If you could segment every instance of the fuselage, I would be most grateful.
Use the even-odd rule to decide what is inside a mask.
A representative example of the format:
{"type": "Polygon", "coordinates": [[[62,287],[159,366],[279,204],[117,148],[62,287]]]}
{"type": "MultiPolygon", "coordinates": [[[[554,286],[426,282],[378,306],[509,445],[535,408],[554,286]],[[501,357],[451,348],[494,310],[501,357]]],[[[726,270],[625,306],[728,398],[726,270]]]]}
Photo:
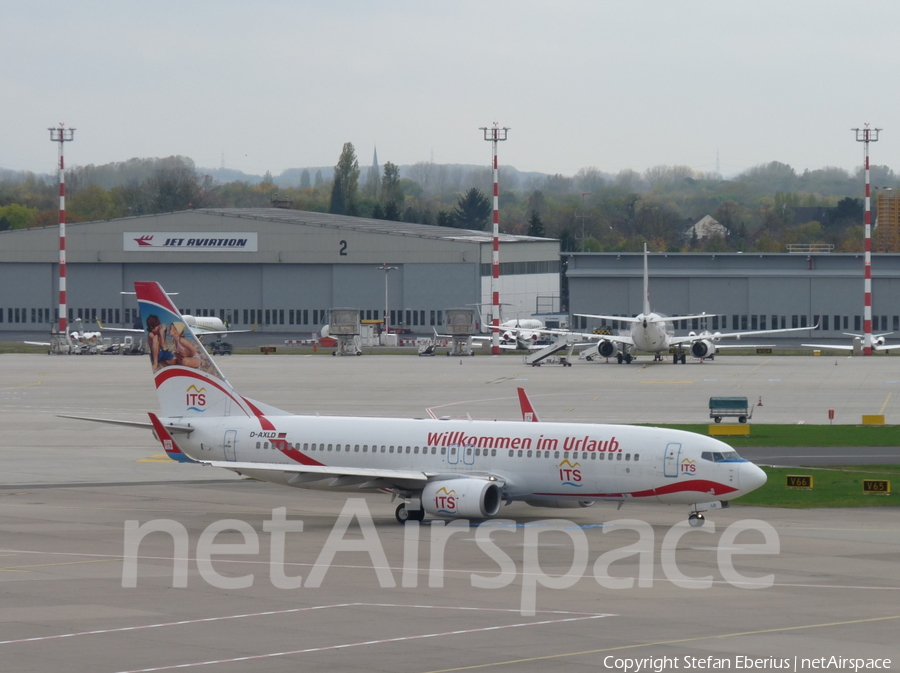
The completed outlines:
{"type": "Polygon", "coordinates": [[[669,328],[669,324],[663,316],[654,313],[636,315],[636,322],[632,322],[631,335],[636,350],[653,353],[667,351],[669,347],[669,341],[672,334],[669,328]]]}
{"type": "MultiPolygon", "coordinates": [[[[462,476],[497,479],[508,500],[618,500],[639,499],[669,503],[691,503],[733,499],[764,484],[766,475],[759,468],[738,456],[731,447],[713,438],[675,430],[630,426],[562,423],[302,416],[268,416],[274,429],[263,431],[255,418],[234,416],[213,418],[167,419],[178,423],[187,420],[195,430],[177,441],[181,449],[192,459],[295,465],[322,465],[338,468],[371,468],[418,471],[443,478],[462,476]]],[[[329,480],[289,484],[294,474],[267,469],[257,471],[241,468],[240,472],[271,482],[314,488],[335,488],[329,480]]],[[[344,489],[358,492],[359,483],[344,489]]]]}

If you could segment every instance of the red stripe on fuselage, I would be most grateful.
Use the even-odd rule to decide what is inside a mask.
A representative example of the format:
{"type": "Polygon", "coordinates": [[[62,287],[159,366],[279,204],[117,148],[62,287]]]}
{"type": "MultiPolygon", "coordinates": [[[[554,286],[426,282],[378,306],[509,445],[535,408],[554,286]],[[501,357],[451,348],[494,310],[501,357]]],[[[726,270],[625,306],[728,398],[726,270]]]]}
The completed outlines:
{"type": "Polygon", "coordinates": [[[662,487],[633,492],[609,493],[535,493],[533,495],[558,497],[563,496],[571,496],[585,499],[593,497],[604,498],[611,498],[628,496],[637,498],[658,496],[681,492],[695,491],[702,494],[719,496],[734,492],[738,489],[708,480],[695,480],[671,483],[662,487]]]}

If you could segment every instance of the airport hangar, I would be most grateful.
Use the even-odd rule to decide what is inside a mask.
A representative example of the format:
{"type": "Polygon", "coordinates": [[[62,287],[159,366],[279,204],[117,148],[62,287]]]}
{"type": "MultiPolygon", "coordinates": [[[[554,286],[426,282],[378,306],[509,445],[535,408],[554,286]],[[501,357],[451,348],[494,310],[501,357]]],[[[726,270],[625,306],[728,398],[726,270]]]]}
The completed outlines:
{"type": "MultiPolygon", "coordinates": [[[[138,314],[135,299],[120,293],[132,291],[135,280],[154,280],[176,295],[175,302],[185,313],[223,318],[232,328],[279,332],[310,333],[328,322],[327,311],[336,307],[359,308],[363,319],[381,319],[385,305],[385,278],[387,274],[390,325],[426,334],[442,327],[445,309],[481,305],[490,311],[491,233],[276,208],[255,209],[204,209],[72,224],[66,226],[67,313],[70,321],[100,319],[105,325],[132,327],[138,314]],[[386,264],[397,269],[386,271],[377,268],[386,264]]],[[[58,226],[0,232],[0,332],[49,329],[58,316],[58,226]]],[[[560,277],[558,240],[505,234],[500,236],[501,263],[500,292],[503,318],[529,317],[541,307],[558,310],[560,277]]]]}
{"type": "MultiPolygon", "coordinates": [[[[707,330],[730,331],[784,328],[820,325],[814,337],[850,340],[843,332],[863,333],[864,257],[862,253],[805,253],[651,253],[648,260],[650,305],[653,311],[669,315],[717,314],[705,319],[707,330]]],[[[643,311],[643,253],[564,253],[569,302],[573,313],[634,316],[643,311]]],[[[873,333],[900,332],[900,254],[872,254],[873,333]]],[[[606,326],[616,329],[627,329],[626,323],[574,317],[572,324],[579,330],[606,326]]],[[[676,323],[676,335],[703,329],[704,318],[676,323]]],[[[811,338],[806,333],[800,332],[803,339],[811,338]]]]}

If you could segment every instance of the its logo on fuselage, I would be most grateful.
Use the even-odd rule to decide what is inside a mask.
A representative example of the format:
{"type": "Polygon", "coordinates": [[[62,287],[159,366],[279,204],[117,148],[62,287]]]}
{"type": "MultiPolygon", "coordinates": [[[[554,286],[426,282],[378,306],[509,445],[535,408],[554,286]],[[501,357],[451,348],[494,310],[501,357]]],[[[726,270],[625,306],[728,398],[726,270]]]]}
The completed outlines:
{"type": "Polygon", "coordinates": [[[686,458],[681,461],[680,474],[687,476],[693,476],[696,474],[696,470],[697,466],[695,461],[686,458]]]}
{"type": "Polygon", "coordinates": [[[572,463],[568,459],[564,459],[558,466],[559,470],[559,475],[562,485],[568,485],[578,487],[583,487],[582,475],[579,462],[572,463]]]}
{"type": "Polygon", "coordinates": [[[449,490],[445,487],[441,487],[435,494],[435,507],[439,513],[451,514],[455,514],[457,511],[458,500],[456,496],[456,492],[453,488],[449,490]]]}
{"type": "Polygon", "coordinates": [[[206,387],[198,388],[192,384],[186,389],[186,406],[188,410],[202,412],[206,410],[206,387]]]}

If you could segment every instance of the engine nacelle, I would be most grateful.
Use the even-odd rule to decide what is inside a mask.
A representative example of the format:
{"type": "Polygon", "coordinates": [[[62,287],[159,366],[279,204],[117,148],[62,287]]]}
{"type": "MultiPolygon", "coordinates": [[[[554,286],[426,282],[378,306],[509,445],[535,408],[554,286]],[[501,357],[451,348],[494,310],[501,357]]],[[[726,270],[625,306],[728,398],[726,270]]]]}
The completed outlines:
{"type": "Polygon", "coordinates": [[[426,485],[421,496],[422,507],[427,513],[437,517],[456,518],[491,518],[499,512],[503,499],[500,487],[496,482],[481,479],[463,478],[432,482],[426,485]]]}
{"type": "Polygon", "coordinates": [[[525,500],[526,504],[535,507],[558,508],[584,508],[593,506],[596,501],[582,500],[525,500]]]}
{"type": "Polygon", "coordinates": [[[875,339],[874,340],[874,344],[879,346],[883,346],[885,343],[885,338],[882,336],[880,336],[875,339]]]}
{"type": "Polygon", "coordinates": [[[606,358],[614,356],[617,351],[616,345],[613,342],[604,340],[598,344],[598,351],[601,356],[606,358]]]}
{"type": "Polygon", "coordinates": [[[695,341],[691,346],[692,355],[697,358],[705,358],[715,353],[715,348],[711,341],[705,340],[698,341],[695,341]]]}

